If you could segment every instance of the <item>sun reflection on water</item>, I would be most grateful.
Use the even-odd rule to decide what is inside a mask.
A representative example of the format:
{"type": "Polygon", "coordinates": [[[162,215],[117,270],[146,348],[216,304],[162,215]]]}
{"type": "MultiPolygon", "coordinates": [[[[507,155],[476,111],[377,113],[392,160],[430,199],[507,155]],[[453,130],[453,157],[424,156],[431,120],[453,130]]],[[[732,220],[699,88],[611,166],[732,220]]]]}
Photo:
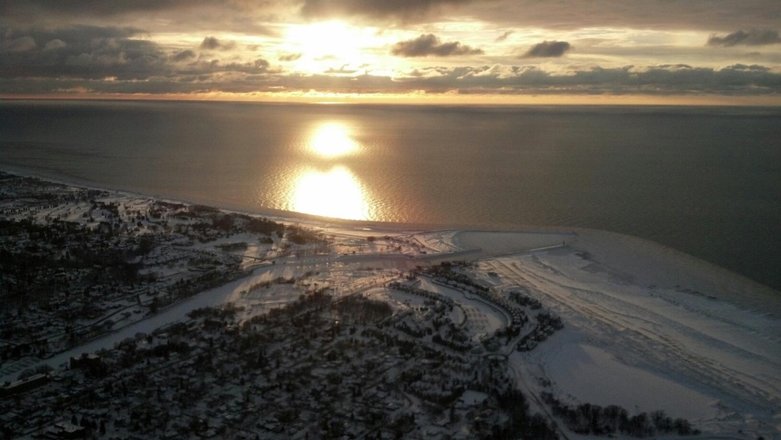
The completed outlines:
{"type": "Polygon", "coordinates": [[[319,125],[315,128],[308,142],[308,150],[323,158],[331,159],[354,154],[359,151],[360,145],[351,138],[349,127],[342,123],[330,122],[319,125]]]}
{"type": "Polygon", "coordinates": [[[365,220],[370,218],[370,212],[367,194],[361,183],[349,169],[343,166],[334,166],[330,170],[320,171],[313,168],[304,168],[293,181],[292,188],[288,199],[293,211],[328,217],[358,220],[365,220]]]}

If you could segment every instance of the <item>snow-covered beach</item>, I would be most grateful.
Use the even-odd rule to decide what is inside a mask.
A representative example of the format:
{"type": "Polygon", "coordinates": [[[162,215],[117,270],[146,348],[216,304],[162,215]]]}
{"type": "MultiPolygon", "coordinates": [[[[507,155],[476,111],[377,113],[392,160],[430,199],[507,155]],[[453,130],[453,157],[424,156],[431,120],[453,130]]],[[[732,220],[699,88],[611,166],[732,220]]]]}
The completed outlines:
{"type": "MultiPolygon", "coordinates": [[[[777,292],[675,251],[631,237],[597,231],[579,231],[571,243],[561,248],[486,259],[479,264],[483,270],[498,273],[497,286],[521,285],[538,294],[543,303],[552,308],[563,318],[567,328],[555,334],[528,355],[514,354],[513,362],[525,376],[551,381],[560,394],[603,405],[614,403],[640,409],[662,408],[669,413],[688,418],[709,433],[778,433],[781,414],[781,325],[777,292]]],[[[524,236],[511,234],[502,243],[524,236]]]]}
{"type": "MultiPolygon", "coordinates": [[[[39,362],[24,361],[24,368],[44,363],[57,368],[73,356],[110,348],[124,339],[187,319],[188,313],[199,308],[232,303],[243,308],[246,319],[295,300],[301,291],[281,285],[255,293],[253,286],[276,279],[313,277],[307,282],[331,287],[337,296],[358,293],[390,301],[396,310],[415,309],[414,300],[388,288],[388,284],[414,268],[448,260],[465,260],[474,264],[466,272],[496,298],[506,298],[512,292],[522,292],[559,316],[565,326],[527,352],[501,348],[522,391],[531,395],[531,406],[548,413],[540,396],[547,393],[570,403],[616,404],[633,411],[665,411],[669,416],[686,418],[706,435],[722,438],[778,438],[781,434],[781,293],[695,258],[651,242],[614,233],[580,229],[530,228],[525,231],[478,231],[465,228],[432,229],[428,227],[325,219],[276,212],[272,220],[313,229],[330,241],[328,252],[294,252],[276,257],[274,264],[259,261],[241,278],[198,293],[152,315],[39,362]]],[[[449,298],[460,306],[453,319],[469,322],[463,327],[477,342],[510,323],[507,313],[484,298],[466,294],[422,275],[415,287],[449,298]]],[[[133,200],[139,210],[144,205],[131,195],[112,193],[110,200],[121,203],[133,200]]],[[[80,211],[59,211],[75,222],[84,221],[80,211]]],[[[4,365],[2,381],[9,380],[20,370],[4,365]]],[[[571,439],[579,436],[563,427],[561,433],[571,439]]]]}

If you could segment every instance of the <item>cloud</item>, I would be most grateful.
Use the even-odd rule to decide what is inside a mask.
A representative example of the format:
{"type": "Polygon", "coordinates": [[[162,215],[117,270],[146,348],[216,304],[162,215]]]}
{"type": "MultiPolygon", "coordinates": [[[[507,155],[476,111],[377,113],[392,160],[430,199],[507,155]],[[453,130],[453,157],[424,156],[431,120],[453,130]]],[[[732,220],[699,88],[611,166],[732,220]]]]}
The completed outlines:
{"type": "Polygon", "coordinates": [[[471,0],[305,0],[300,11],[302,16],[310,18],[349,16],[357,16],[375,19],[395,19],[405,21],[418,21],[428,16],[433,12],[449,6],[467,4],[471,0]]]}
{"type": "Polygon", "coordinates": [[[456,92],[466,94],[484,93],[507,94],[595,94],[686,95],[709,94],[736,95],[781,95],[781,75],[763,66],[732,65],[721,69],[697,68],[684,65],[660,65],[640,68],[631,66],[612,68],[595,67],[567,72],[551,72],[532,66],[489,66],[428,69],[428,73],[418,71],[406,77],[394,79],[411,90],[424,90],[430,93],[456,92]]]}
{"type": "Polygon", "coordinates": [[[3,50],[11,53],[18,52],[26,52],[35,49],[37,46],[35,39],[29,36],[25,36],[3,42],[3,50]]]}
{"type": "Polygon", "coordinates": [[[228,42],[221,42],[218,38],[210,36],[205,37],[199,47],[204,50],[232,50],[235,46],[235,42],[230,41],[228,42]]]}
{"type": "Polygon", "coordinates": [[[327,74],[342,75],[350,75],[354,74],[359,71],[358,69],[350,67],[348,65],[344,65],[338,68],[331,68],[327,69],[325,73],[327,74]]]}
{"type": "MultiPolygon", "coordinates": [[[[148,39],[154,37],[137,28],[108,26],[14,27],[0,25],[0,92],[5,94],[46,93],[67,90],[85,90],[96,93],[143,93],[252,92],[269,91],[305,92],[311,90],[339,93],[402,93],[424,91],[428,93],[497,94],[603,94],[687,95],[705,94],[781,96],[781,75],[776,62],[763,59],[760,65],[747,62],[716,68],[679,64],[658,64],[617,67],[585,67],[575,64],[556,63],[555,71],[539,66],[516,66],[497,64],[485,66],[458,66],[451,60],[432,66],[430,59],[423,63],[412,63],[411,70],[382,75],[370,74],[371,66],[344,66],[319,74],[294,73],[283,67],[274,66],[262,52],[271,45],[259,46],[256,52],[221,51],[235,43],[208,36],[191,48],[178,44],[167,45],[148,39]]],[[[444,42],[432,34],[425,34],[392,46],[392,54],[408,57],[474,55],[483,51],[456,41],[444,42]]],[[[562,56],[570,47],[566,41],[546,41],[529,48],[529,56],[562,56]]],[[[272,54],[281,61],[295,61],[301,54],[281,52],[272,47],[272,54]]],[[[714,52],[700,46],[697,51],[714,52]]]]}
{"type": "Polygon", "coordinates": [[[63,48],[67,46],[67,44],[61,40],[59,39],[54,39],[47,42],[44,47],[44,50],[55,50],[63,48]]]}
{"type": "Polygon", "coordinates": [[[200,43],[200,48],[203,49],[212,50],[220,48],[220,44],[218,39],[214,37],[205,37],[201,44],[200,43]]]}
{"type": "Polygon", "coordinates": [[[196,58],[196,55],[194,51],[190,50],[184,50],[171,55],[171,59],[176,62],[181,62],[190,60],[196,58]]]}
{"type": "Polygon", "coordinates": [[[267,60],[260,58],[258,58],[252,62],[252,67],[254,67],[256,73],[257,72],[265,72],[269,69],[270,65],[270,64],[267,60]]]}
{"type": "Polygon", "coordinates": [[[525,53],[520,57],[525,58],[548,57],[561,57],[568,51],[571,49],[571,45],[567,42],[561,41],[544,41],[534,45],[525,53]]]}
{"type": "Polygon", "coordinates": [[[496,38],[494,41],[497,42],[505,41],[513,32],[514,31],[506,31],[496,38]]]}
{"type": "Polygon", "coordinates": [[[777,28],[779,21],[778,8],[778,0],[648,0],[636,1],[614,0],[569,0],[551,1],[529,0],[474,1],[466,9],[471,17],[503,26],[536,27],[550,29],[577,29],[601,27],[649,29],[729,31],[739,28],[777,28]]]}
{"type": "Polygon", "coordinates": [[[196,32],[231,31],[241,30],[247,33],[267,35],[275,33],[260,22],[267,22],[270,15],[280,16],[284,11],[294,10],[295,6],[282,0],[225,0],[218,2],[211,0],[112,0],[108,1],[62,0],[0,0],[0,25],[17,27],[42,26],[59,27],[88,24],[99,26],[117,26],[130,25],[141,26],[148,30],[170,32],[174,30],[192,33],[196,32]]]}
{"type": "Polygon", "coordinates": [[[194,51],[188,50],[170,52],[155,42],[136,38],[140,32],[133,29],[123,28],[83,26],[70,28],[16,31],[0,27],[0,79],[14,80],[16,84],[29,83],[22,91],[39,80],[60,81],[79,81],[95,85],[96,81],[112,82],[114,88],[119,84],[165,78],[177,83],[195,82],[222,75],[258,75],[270,72],[270,63],[262,58],[241,62],[224,62],[218,59],[200,60],[194,51]],[[33,46],[29,41],[49,41],[43,49],[33,46]],[[26,42],[27,50],[21,51],[19,41],[26,42]]]}
{"type": "Polygon", "coordinates": [[[55,76],[94,78],[114,76],[125,78],[143,79],[163,68],[167,56],[159,46],[149,41],[131,38],[140,31],[128,28],[80,26],[58,29],[30,29],[22,31],[0,28],[0,76],[44,77],[55,76]],[[48,41],[42,50],[38,48],[34,41],[48,41]],[[18,41],[26,41],[25,50],[20,50],[18,41]]]}
{"type": "Polygon", "coordinates": [[[302,54],[298,53],[291,53],[289,54],[284,54],[278,57],[280,61],[288,62],[295,61],[301,58],[302,54]]]}
{"type": "Polygon", "coordinates": [[[481,49],[474,48],[464,45],[459,42],[452,42],[442,43],[434,34],[422,34],[417,38],[410,40],[396,43],[392,48],[391,53],[398,56],[411,57],[439,56],[441,57],[457,55],[474,55],[484,53],[481,49]]]}
{"type": "Polygon", "coordinates": [[[543,2],[539,0],[295,0],[225,0],[218,2],[211,0],[112,0],[108,1],[62,0],[0,0],[0,23],[15,26],[45,25],[56,26],[90,23],[103,26],[132,24],[153,31],[217,32],[217,30],[269,35],[276,29],[273,22],[295,22],[328,18],[390,22],[418,22],[466,17],[493,24],[498,28],[533,27],[549,29],[620,28],[689,30],[705,30],[711,32],[729,32],[736,29],[761,28],[776,29],[778,25],[778,0],[650,0],[636,1],[614,0],[564,0],[543,2]]]}
{"type": "MultiPolygon", "coordinates": [[[[36,41],[42,41],[51,42],[56,39],[67,45],[68,42],[80,43],[87,43],[98,40],[105,39],[123,39],[139,35],[144,33],[141,29],[130,27],[96,26],[82,25],[51,28],[38,28],[34,27],[30,28],[25,28],[5,27],[0,25],[0,43],[4,44],[7,42],[16,38],[31,38],[36,41]]],[[[53,44],[58,45],[61,43],[54,43],[53,44]]]]}
{"type": "Polygon", "coordinates": [[[708,40],[707,45],[712,46],[723,46],[728,47],[740,45],[754,46],[767,45],[781,43],[781,39],[778,32],[773,30],[766,30],[752,29],[747,31],[739,30],[720,37],[713,34],[708,40]]]}
{"type": "Polygon", "coordinates": [[[0,6],[13,12],[28,11],[32,12],[77,15],[111,16],[134,12],[146,12],[187,8],[210,3],[206,0],[120,0],[87,2],[80,0],[26,0],[22,1],[12,0],[0,0],[0,6]]]}
{"type": "MultiPolygon", "coordinates": [[[[119,63],[99,64],[99,58],[91,54],[86,60],[96,64],[86,63],[78,69],[61,64],[37,65],[31,55],[44,52],[37,49],[28,53],[16,53],[31,59],[30,63],[8,67],[0,55],[0,93],[11,94],[30,93],[47,93],[68,90],[84,90],[96,93],[148,93],[153,94],[215,92],[243,93],[256,92],[304,92],[312,90],[337,93],[407,93],[411,92],[477,94],[512,94],[519,95],[542,94],[621,95],[697,95],[701,94],[781,96],[781,74],[764,65],[734,64],[720,69],[697,67],[680,64],[607,68],[595,67],[565,71],[550,71],[534,66],[511,66],[501,65],[448,67],[438,66],[420,67],[396,76],[363,74],[344,68],[321,74],[302,74],[273,69],[267,60],[259,57],[253,61],[224,63],[219,60],[194,60],[185,64],[171,62],[171,56],[142,61],[137,57],[127,64],[119,63]]],[[[154,54],[156,48],[147,48],[154,54]]]]}

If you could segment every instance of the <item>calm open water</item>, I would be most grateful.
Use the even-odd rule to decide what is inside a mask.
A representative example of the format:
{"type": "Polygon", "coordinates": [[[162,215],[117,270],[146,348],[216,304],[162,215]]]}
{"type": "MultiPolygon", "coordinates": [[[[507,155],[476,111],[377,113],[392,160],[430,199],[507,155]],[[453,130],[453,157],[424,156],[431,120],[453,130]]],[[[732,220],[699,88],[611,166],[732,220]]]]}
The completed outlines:
{"type": "Polygon", "coordinates": [[[521,225],[565,225],[616,231],[660,242],[730,269],[781,290],[781,108],[567,107],[490,107],[357,106],[144,102],[40,102],[0,101],[0,167],[26,170],[50,177],[252,211],[264,208],[291,210],[329,216],[397,222],[481,225],[485,227],[521,225]]]}

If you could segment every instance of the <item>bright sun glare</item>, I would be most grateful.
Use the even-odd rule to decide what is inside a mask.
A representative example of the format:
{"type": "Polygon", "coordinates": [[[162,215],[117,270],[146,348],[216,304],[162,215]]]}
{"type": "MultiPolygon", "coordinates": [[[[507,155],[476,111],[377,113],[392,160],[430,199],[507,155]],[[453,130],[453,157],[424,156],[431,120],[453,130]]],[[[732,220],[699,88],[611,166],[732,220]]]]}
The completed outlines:
{"type": "Polygon", "coordinates": [[[290,202],[294,211],[328,217],[361,220],[369,219],[369,207],[364,189],[358,180],[346,167],[336,166],[327,171],[320,171],[313,169],[308,169],[302,172],[294,181],[290,202]]]}
{"type": "Polygon", "coordinates": [[[338,21],[329,21],[300,25],[292,25],[287,32],[286,39],[289,51],[299,53],[300,57],[296,64],[297,69],[312,72],[318,72],[334,66],[352,65],[357,66],[367,62],[362,52],[365,44],[371,44],[374,35],[370,30],[353,27],[338,21]]]}
{"type": "Polygon", "coordinates": [[[351,137],[348,127],[344,124],[340,123],[330,122],[318,126],[314,131],[309,140],[308,147],[310,151],[323,158],[330,159],[344,156],[356,153],[359,149],[359,145],[351,137]]]}

